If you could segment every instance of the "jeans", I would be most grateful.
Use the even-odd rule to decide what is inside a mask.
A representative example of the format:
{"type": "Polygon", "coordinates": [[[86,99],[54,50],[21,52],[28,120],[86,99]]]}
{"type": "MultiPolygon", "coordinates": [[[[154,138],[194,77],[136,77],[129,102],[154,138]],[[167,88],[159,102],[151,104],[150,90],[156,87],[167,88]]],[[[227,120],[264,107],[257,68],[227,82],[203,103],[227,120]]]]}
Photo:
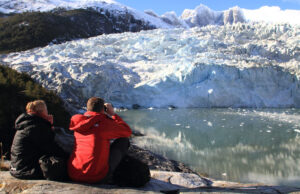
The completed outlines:
{"type": "Polygon", "coordinates": [[[103,183],[111,183],[114,171],[117,168],[121,161],[123,157],[127,154],[130,144],[129,139],[127,138],[120,138],[118,139],[117,139],[112,143],[110,147],[109,164],[109,171],[106,176],[106,177],[99,182],[103,183]]]}

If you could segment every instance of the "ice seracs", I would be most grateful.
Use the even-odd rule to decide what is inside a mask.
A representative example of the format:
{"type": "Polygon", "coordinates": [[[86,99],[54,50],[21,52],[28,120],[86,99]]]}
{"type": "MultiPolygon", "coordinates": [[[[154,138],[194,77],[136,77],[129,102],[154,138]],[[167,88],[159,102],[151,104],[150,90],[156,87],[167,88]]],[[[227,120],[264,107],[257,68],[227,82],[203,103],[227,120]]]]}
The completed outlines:
{"type": "Polygon", "coordinates": [[[180,18],[183,20],[191,27],[199,26],[214,25],[218,25],[231,24],[241,22],[245,22],[245,19],[242,11],[239,7],[235,7],[228,10],[222,11],[214,11],[209,8],[207,6],[200,4],[202,5],[197,6],[194,10],[185,9],[180,18]]]}
{"type": "Polygon", "coordinates": [[[299,64],[300,60],[299,39],[300,27],[286,24],[240,24],[217,26],[208,26],[200,28],[184,29],[161,29],[136,33],[128,33],[108,35],[104,35],[84,40],[79,40],[18,53],[14,53],[1,57],[2,62],[17,70],[30,73],[32,77],[48,88],[56,91],[68,102],[81,108],[90,96],[100,96],[111,102],[118,107],[130,108],[134,105],[145,107],[220,107],[300,107],[300,101],[299,64]]]}

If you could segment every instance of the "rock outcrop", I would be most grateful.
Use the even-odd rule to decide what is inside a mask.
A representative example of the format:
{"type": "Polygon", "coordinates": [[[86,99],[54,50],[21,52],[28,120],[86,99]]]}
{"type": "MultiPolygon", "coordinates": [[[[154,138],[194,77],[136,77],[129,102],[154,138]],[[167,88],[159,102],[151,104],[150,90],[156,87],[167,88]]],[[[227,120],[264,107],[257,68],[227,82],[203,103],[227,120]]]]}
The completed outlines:
{"type": "Polygon", "coordinates": [[[207,185],[200,176],[194,174],[158,171],[151,171],[151,181],[141,188],[121,188],[113,185],[85,184],[70,182],[60,182],[44,180],[20,180],[11,176],[8,171],[0,172],[0,194],[21,193],[55,193],[66,194],[73,193],[71,194],[94,193],[138,193],[136,194],[144,193],[171,193],[188,192],[193,193],[212,192],[221,193],[219,192],[242,193],[287,193],[300,191],[300,188],[279,186],[269,186],[250,184],[233,183],[222,181],[212,181],[212,185],[207,185]]]}

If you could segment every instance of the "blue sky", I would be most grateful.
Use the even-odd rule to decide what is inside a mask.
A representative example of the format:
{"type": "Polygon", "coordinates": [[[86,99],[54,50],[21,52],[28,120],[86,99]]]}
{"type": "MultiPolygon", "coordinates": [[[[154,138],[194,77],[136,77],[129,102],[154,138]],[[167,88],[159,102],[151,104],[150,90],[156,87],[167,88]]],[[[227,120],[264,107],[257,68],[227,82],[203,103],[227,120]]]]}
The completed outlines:
{"type": "Polygon", "coordinates": [[[270,6],[278,6],[283,10],[287,9],[291,9],[300,10],[300,0],[114,0],[120,3],[141,11],[148,9],[152,10],[156,13],[160,15],[168,11],[175,11],[179,17],[184,9],[194,9],[198,5],[203,4],[209,7],[214,10],[218,11],[225,10],[232,7],[237,6],[248,9],[257,9],[265,5],[270,6]]]}

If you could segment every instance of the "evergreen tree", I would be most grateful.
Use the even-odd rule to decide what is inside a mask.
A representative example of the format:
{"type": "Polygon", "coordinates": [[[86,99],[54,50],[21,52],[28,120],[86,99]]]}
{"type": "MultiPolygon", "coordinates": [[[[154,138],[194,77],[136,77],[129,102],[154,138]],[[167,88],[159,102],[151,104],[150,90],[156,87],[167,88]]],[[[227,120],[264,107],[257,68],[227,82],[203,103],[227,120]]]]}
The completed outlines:
{"type": "Polygon", "coordinates": [[[53,92],[47,90],[38,84],[25,73],[20,73],[10,68],[0,64],[0,89],[1,93],[0,98],[0,140],[3,144],[3,150],[7,157],[9,152],[13,137],[15,132],[14,129],[14,124],[15,120],[21,113],[25,112],[25,108],[27,103],[34,100],[41,99],[45,101],[47,105],[49,112],[54,115],[54,125],[63,127],[67,129],[69,124],[70,115],[65,109],[63,105],[63,101],[53,92]]]}

